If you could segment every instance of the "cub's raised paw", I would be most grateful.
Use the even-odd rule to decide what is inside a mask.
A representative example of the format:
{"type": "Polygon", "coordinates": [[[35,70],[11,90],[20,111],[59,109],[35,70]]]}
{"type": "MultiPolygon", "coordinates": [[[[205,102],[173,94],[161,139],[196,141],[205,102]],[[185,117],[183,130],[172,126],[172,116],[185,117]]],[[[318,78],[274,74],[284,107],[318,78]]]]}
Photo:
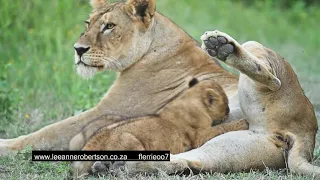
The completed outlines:
{"type": "Polygon", "coordinates": [[[217,57],[219,60],[226,61],[228,57],[236,52],[236,48],[239,44],[233,39],[228,35],[222,32],[216,30],[214,31],[207,31],[201,36],[202,44],[201,48],[208,52],[209,55],[213,57],[217,57]]]}

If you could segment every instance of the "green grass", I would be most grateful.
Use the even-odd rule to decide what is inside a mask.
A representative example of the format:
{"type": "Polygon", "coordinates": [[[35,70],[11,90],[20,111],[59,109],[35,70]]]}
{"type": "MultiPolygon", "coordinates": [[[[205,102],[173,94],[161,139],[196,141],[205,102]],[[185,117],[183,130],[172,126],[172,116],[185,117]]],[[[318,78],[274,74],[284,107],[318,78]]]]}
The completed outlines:
{"type": "MultiPolygon", "coordinates": [[[[84,80],[76,75],[73,63],[73,46],[80,34],[84,29],[84,22],[91,10],[87,0],[62,0],[56,1],[30,0],[26,1],[16,0],[0,0],[0,58],[0,103],[2,108],[0,114],[0,138],[10,138],[35,131],[42,127],[94,106],[107,91],[115,78],[115,73],[111,72],[100,73],[90,80],[84,80]]],[[[300,3],[296,3],[291,9],[281,9],[275,6],[277,1],[268,0],[249,5],[245,5],[235,0],[231,1],[209,0],[157,0],[157,10],[171,19],[197,40],[204,31],[218,29],[231,35],[240,42],[255,40],[275,50],[288,60],[295,70],[306,94],[314,105],[319,118],[320,104],[320,96],[317,90],[320,83],[320,37],[318,33],[320,26],[320,7],[313,6],[306,8],[300,3]]],[[[68,170],[68,165],[64,163],[33,163],[21,156],[0,159],[0,179],[51,179],[60,179],[66,175],[68,170]]],[[[285,179],[295,179],[300,177],[290,175],[286,176],[284,172],[276,171],[267,171],[262,173],[254,172],[223,175],[219,174],[209,177],[220,179],[285,179]]],[[[317,144],[315,154],[317,158],[320,154],[319,145],[317,144]]]]}

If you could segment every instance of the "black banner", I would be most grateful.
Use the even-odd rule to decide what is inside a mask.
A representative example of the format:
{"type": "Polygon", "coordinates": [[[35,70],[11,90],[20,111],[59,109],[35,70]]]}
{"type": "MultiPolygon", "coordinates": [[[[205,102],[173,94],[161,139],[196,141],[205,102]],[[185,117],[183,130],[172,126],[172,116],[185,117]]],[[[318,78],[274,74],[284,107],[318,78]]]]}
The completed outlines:
{"type": "Polygon", "coordinates": [[[32,151],[32,161],[170,161],[170,151],[32,151]]]}

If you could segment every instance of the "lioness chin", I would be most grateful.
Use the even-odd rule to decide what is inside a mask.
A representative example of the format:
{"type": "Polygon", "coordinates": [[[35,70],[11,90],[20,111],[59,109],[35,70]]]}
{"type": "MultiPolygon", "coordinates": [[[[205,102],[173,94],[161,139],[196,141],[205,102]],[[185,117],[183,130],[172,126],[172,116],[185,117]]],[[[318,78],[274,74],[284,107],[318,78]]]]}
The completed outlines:
{"type": "MultiPolygon", "coordinates": [[[[176,154],[199,147],[207,141],[219,135],[230,131],[243,130],[248,130],[248,125],[245,120],[235,121],[211,127],[213,123],[220,122],[225,119],[229,112],[228,101],[227,97],[220,86],[211,80],[205,80],[198,83],[198,79],[192,79],[189,84],[189,89],[180,96],[164,107],[157,115],[153,115],[137,118],[128,119],[127,122],[114,127],[104,127],[94,134],[88,141],[82,149],[91,151],[106,150],[170,150],[170,153],[176,154]]],[[[81,177],[85,174],[92,173],[105,173],[107,167],[100,163],[91,161],[81,162],[80,161],[73,164],[74,169],[73,172],[75,178],[81,177]]],[[[109,163],[104,163],[109,165],[109,163]]]]}

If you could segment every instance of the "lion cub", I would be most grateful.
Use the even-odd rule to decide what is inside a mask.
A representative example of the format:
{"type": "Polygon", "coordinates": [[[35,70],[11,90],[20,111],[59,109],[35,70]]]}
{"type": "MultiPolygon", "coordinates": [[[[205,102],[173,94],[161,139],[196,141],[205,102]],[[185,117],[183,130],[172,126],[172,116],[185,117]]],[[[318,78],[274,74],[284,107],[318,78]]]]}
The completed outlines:
{"type": "MultiPolygon", "coordinates": [[[[248,123],[244,120],[236,121],[219,125],[212,127],[214,121],[222,122],[229,113],[228,101],[227,97],[222,88],[217,84],[211,80],[204,80],[200,82],[196,79],[192,79],[189,83],[189,89],[180,96],[167,105],[156,115],[142,117],[130,119],[128,122],[111,128],[105,127],[100,130],[90,138],[83,148],[83,150],[169,150],[173,154],[181,153],[192,148],[197,148],[212,138],[229,131],[242,130],[248,129],[248,123]]],[[[90,171],[92,167],[92,172],[97,172],[92,165],[94,162],[87,161],[85,162],[74,162],[74,175],[81,176],[90,171]]]]}

